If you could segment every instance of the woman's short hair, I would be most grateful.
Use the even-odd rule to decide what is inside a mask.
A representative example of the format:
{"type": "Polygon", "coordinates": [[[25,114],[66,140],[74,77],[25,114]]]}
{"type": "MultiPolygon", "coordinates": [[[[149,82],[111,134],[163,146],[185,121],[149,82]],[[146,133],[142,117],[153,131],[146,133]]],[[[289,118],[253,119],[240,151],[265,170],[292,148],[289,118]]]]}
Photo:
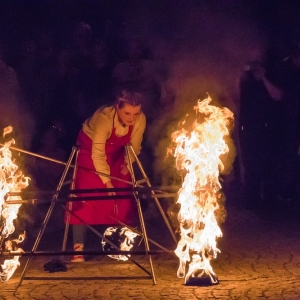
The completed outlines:
{"type": "Polygon", "coordinates": [[[131,89],[127,89],[127,88],[121,90],[119,94],[118,92],[117,99],[117,103],[119,107],[120,108],[121,108],[127,103],[135,107],[135,106],[142,105],[143,100],[143,96],[142,95],[139,91],[131,89]]]}

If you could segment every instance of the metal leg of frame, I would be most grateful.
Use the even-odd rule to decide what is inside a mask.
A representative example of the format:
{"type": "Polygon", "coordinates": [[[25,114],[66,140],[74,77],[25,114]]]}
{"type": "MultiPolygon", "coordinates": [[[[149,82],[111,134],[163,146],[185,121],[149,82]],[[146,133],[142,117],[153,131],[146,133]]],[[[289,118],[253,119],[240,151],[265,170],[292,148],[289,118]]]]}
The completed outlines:
{"type": "MultiPolygon", "coordinates": [[[[72,150],[71,154],[65,168],[59,183],[57,187],[55,195],[52,198],[51,203],[44,220],[33,247],[31,251],[32,253],[36,250],[38,246],[45,229],[57,200],[58,194],[59,190],[60,191],[68,171],[76,151],[76,147],[73,147],[72,150]]],[[[23,270],[17,289],[21,286],[22,283],[27,270],[32,259],[32,256],[29,256],[23,270]]]]}
{"type": "MultiPolygon", "coordinates": [[[[121,251],[118,253],[115,254],[122,254],[122,252],[119,248],[118,246],[117,246],[105,237],[94,228],[90,225],[86,223],[78,216],[73,212],[68,209],[65,205],[61,204],[60,206],[66,211],[71,214],[81,222],[86,225],[88,229],[89,229],[102,239],[103,239],[111,246],[116,250],[121,251]]],[[[151,275],[148,270],[147,270],[137,262],[128,255],[124,254],[127,258],[141,269],[151,276],[151,275]]]]}
{"type": "MultiPolygon", "coordinates": [[[[73,215],[78,218],[78,219],[84,223],[76,214],[72,212],[72,201],[70,201],[68,205],[69,206],[59,205],[63,208],[64,208],[67,213],[66,224],[63,241],[62,250],[63,251],[65,251],[67,242],[70,216],[73,215]]],[[[151,273],[143,267],[133,259],[130,256],[126,255],[129,260],[135,264],[141,269],[147,273],[153,280],[153,283],[156,284],[155,278],[154,274],[152,260],[150,264],[151,266],[151,273]]],[[[103,239],[112,246],[115,250],[120,250],[117,246],[107,239],[95,229],[91,226],[87,224],[85,224],[86,226],[98,236],[103,239]]],[[[71,189],[74,189],[74,186],[76,174],[78,168],[77,163],[78,155],[80,150],[78,148],[77,150],[75,160],[75,165],[73,174],[72,178],[71,189]]],[[[142,221],[142,228],[145,228],[143,218],[141,211],[141,207],[139,204],[138,209],[139,215],[141,216],[140,218],[142,221]]],[[[150,245],[147,245],[147,249],[146,253],[148,256],[149,246],[150,245]]],[[[146,238],[147,242],[148,242],[147,236],[146,238]]],[[[121,255],[122,251],[120,251],[121,255]]]]}
{"type": "MultiPolygon", "coordinates": [[[[72,211],[72,203],[74,202],[70,202],[65,205],[68,206],[68,210],[66,213],[66,218],[64,235],[62,247],[62,251],[65,251],[66,247],[67,240],[69,229],[69,224],[71,215],[69,211],[72,211]]],[[[70,185],[71,190],[73,190],[75,186],[75,181],[77,170],[77,162],[79,151],[80,151],[78,147],[77,149],[75,157],[74,170],[73,172],[71,186],[70,185]]]]}
{"type": "MultiPolygon", "coordinates": [[[[18,289],[22,283],[25,278],[25,274],[28,268],[31,261],[32,257],[38,246],[45,229],[54,207],[60,191],[72,161],[76,152],[76,163],[77,161],[78,153],[79,151],[77,147],[73,147],[72,152],[67,163],[66,162],[66,167],[53,197],[52,198],[51,203],[41,227],[32,250],[32,255],[30,255],[26,263],[22,273],[20,281],[17,288],[18,289]]],[[[150,252],[149,241],[147,235],[146,228],[142,211],[139,199],[136,192],[133,193],[136,202],[141,226],[143,239],[145,244],[146,254],[148,256],[151,270],[151,272],[148,271],[128,256],[129,260],[130,260],[146,272],[152,278],[153,284],[157,284],[156,283],[152,259],[150,252]]],[[[152,187],[144,170],[131,145],[127,145],[125,148],[130,163],[129,167],[132,177],[132,183],[134,187],[138,186],[138,182],[136,180],[130,159],[130,155],[129,152],[131,151],[144,178],[143,182],[147,183],[148,187],[152,187]]],[[[69,222],[72,207],[68,206],[60,205],[65,209],[67,213],[66,225],[64,235],[63,243],[62,247],[62,251],[65,251],[66,247],[67,238],[69,229],[69,222]]],[[[157,198],[154,198],[157,206],[175,242],[177,243],[177,239],[159,202],[157,198]]],[[[75,164],[74,171],[72,176],[71,189],[75,188],[74,187],[74,182],[76,174],[77,168],[77,163],[75,164]]],[[[101,234],[92,227],[88,225],[88,229],[89,228],[99,236],[105,239],[101,234]]],[[[112,246],[116,249],[118,249],[113,243],[112,246]]],[[[69,205],[72,205],[72,201],[70,201],[69,205]]],[[[150,191],[154,194],[154,191],[150,191]]]]}
{"type": "MultiPolygon", "coordinates": [[[[148,239],[142,211],[139,198],[137,197],[137,193],[135,192],[133,193],[136,201],[139,216],[141,227],[142,233],[146,251],[146,253],[148,257],[152,276],[153,284],[156,284],[156,280],[154,272],[153,264],[152,260],[152,256],[148,253],[150,251],[148,239]]],[[[135,188],[136,186],[136,182],[131,160],[128,146],[125,147],[127,156],[129,161],[129,166],[131,174],[133,185],[135,188]]]]}
{"type": "MultiPolygon", "coordinates": [[[[159,202],[158,198],[154,197],[155,202],[163,218],[165,223],[168,228],[171,235],[176,245],[177,245],[178,242],[176,237],[164,211],[161,206],[160,202],[159,202]]],[[[151,186],[150,182],[143,168],[141,163],[133,149],[131,145],[126,146],[128,147],[133,155],[140,170],[145,180],[148,187],[152,187],[151,186]]],[[[152,189],[151,192],[154,196],[155,193],[152,189]]]]}

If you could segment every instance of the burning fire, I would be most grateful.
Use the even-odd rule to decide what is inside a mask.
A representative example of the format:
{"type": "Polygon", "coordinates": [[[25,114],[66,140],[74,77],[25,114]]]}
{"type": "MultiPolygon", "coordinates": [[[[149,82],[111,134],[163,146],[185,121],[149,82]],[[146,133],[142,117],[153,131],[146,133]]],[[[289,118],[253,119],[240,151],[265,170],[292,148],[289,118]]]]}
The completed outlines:
{"type": "Polygon", "coordinates": [[[217,238],[222,237],[222,232],[218,224],[217,210],[220,209],[219,201],[222,194],[220,193],[221,185],[219,181],[219,173],[224,167],[220,159],[220,155],[227,153],[229,149],[224,139],[224,137],[229,135],[228,125],[233,121],[233,114],[228,108],[221,108],[210,105],[212,99],[208,96],[204,101],[199,100],[194,108],[197,116],[192,125],[192,130],[189,131],[183,128],[173,133],[172,138],[173,147],[168,148],[168,152],[174,155],[176,163],[177,170],[185,173],[185,175],[181,189],[179,191],[178,203],[180,204],[180,209],[177,217],[180,225],[180,232],[181,238],[174,253],[179,257],[180,262],[177,274],[178,278],[185,278],[185,283],[192,278],[210,277],[211,283],[216,284],[218,280],[210,264],[210,260],[216,257],[220,251],[217,247],[217,238]]]}
{"type": "MultiPolygon", "coordinates": [[[[138,236],[139,235],[126,227],[121,228],[115,227],[108,227],[103,236],[115,245],[122,251],[130,251],[131,249],[134,245],[134,240],[136,236],[138,236]]],[[[103,238],[102,243],[102,247],[104,251],[111,251],[115,249],[108,243],[103,238]]],[[[120,260],[125,261],[129,258],[125,255],[108,255],[108,256],[117,260],[120,260]]]]}
{"type": "MultiPolygon", "coordinates": [[[[15,228],[13,223],[17,216],[19,208],[22,204],[5,204],[4,199],[5,195],[9,192],[19,192],[28,186],[30,178],[23,175],[21,171],[18,170],[18,166],[13,161],[11,152],[9,147],[16,142],[12,139],[8,142],[6,142],[0,150],[0,214],[1,218],[0,223],[0,244],[2,249],[4,243],[5,251],[9,251],[12,253],[18,253],[25,252],[20,248],[18,248],[18,244],[22,242],[25,238],[25,233],[20,235],[18,239],[3,241],[6,239],[14,232],[15,228]]],[[[19,256],[14,256],[13,259],[7,260],[0,266],[0,275],[1,281],[7,281],[12,276],[19,264],[19,256]]],[[[12,131],[12,127],[9,126],[4,129],[3,137],[12,131]]],[[[21,200],[21,196],[15,196],[13,197],[9,197],[9,200],[21,200]]]]}

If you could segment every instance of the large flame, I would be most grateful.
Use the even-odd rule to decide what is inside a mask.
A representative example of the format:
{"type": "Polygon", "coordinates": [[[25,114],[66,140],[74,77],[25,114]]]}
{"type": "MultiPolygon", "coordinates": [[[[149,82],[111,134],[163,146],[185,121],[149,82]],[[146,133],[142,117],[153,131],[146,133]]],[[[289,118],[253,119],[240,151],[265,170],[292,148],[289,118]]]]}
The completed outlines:
{"type": "MultiPolygon", "coordinates": [[[[4,244],[4,240],[8,238],[15,230],[14,221],[17,217],[19,208],[20,208],[21,204],[6,204],[4,200],[5,196],[8,192],[19,192],[28,186],[30,178],[24,176],[15,163],[12,158],[12,154],[9,147],[16,142],[12,139],[8,142],[6,142],[0,150],[0,214],[1,218],[0,223],[0,246],[5,245],[4,250],[14,253],[18,252],[19,253],[24,251],[20,248],[18,248],[17,244],[22,242],[25,237],[25,233],[20,235],[18,239],[10,240],[6,240],[5,244],[4,244]]],[[[13,259],[5,260],[0,269],[0,277],[2,281],[7,281],[13,274],[16,269],[19,265],[19,256],[14,256],[13,259]]],[[[12,127],[5,127],[3,136],[4,136],[12,131],[12,127]]],[[[13,197],[9,197],[9,200],[21,200],[21,196],[15,196],[13,197]]]]}
{"type": "Polygon", "coordinates": [[[175,252],[180,260],[177,276],[181,278],[185,277],[185,284],[192,277],[201,277],[205,275],[210,277],[212,283],[218,283],[217,277],[210,264],[210,260],[216,257],[220,251],[217,247],[217,238],[222,237],[222,232],[219,226],[217,217],[217,211],[219,207],[218,199],[220,196],[221,185],[219,181],[219,175],[223,168],[220,156],[230,151],[224,139],[224,137],[229,135],[228,126],[233,119],[233,114],[228,108],[221,108],[210,105],[211,99],[209,96],[203,100],[199,100],[194,108],[197,115],[196,119],[193,123],[191,132],[183,128],[173,133],[172,138],[173,147],[169,149],[175,157],[177,170],[185,173],[183,183],[179,193],[178,202],[180,205],[178,216],[181,237],[175,252]]]}

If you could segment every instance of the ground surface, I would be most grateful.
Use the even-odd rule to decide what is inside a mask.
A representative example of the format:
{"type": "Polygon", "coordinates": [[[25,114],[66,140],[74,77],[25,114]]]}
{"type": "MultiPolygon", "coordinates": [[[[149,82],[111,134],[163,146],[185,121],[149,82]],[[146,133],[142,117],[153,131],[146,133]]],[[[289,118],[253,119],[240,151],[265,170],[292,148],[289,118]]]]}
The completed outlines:
{"type": "MultiPolygon", "coordinates": [[[[298,204],[286,204],[279,208],[275,214],[257,213],[243,209],[242,205],[229,199],[227,210],[228,218],[222,226],[223,235],[218,244],[221,252],[212,263],[213,268],[219,279],[219,284],[208,286],[186,286],[182,278],[177,278],[178,258],[171,252],[152,255],[154,273],[156,281],[154,286],[152,278],[144,279],[147,273],[130,261],[124,262],[118,262],[106,256],[94,256],[84,263],[69,263],[69,258],[65,259],[67,271],[51,273],[43,271],[43,265],[54,257],[46,256],[36,256],[32,258],[24,277],[49,277],[42,280],[33,278],[33,280],[24,279],[20,286],[20,278],[28,257],[22,257],[20,266],[8,282],[0,283],[0,299],[57,299],[113,299],[118,300],[133,299],[137,300],[148,299],[246,299],[300,299],[300,240],[299,236],[300,222],[300,216],[298,204]],[[136,279],[115,279],[114,276],[136,276],[136,279]],[[82,278],[88,276],[103,277],[107,280],[82,278]],[[72,278],[59,280],[51,278],[60,276],[72,278]]],[[[159,216],[153,219],[147,218],[147,230],[149,238],[171,250],[176,249],[163,220],[159,216]]],[[[62,229],[58,231],[46,231],[41,242],[41,249],[51,250],[52,246],[58,250],[61,246],[62,229]]],[[[144,254],[132,258],[150,272],[149,260],[144,254]]],[[[150,249],[157,249],[151,242],[150,249]]]]}

